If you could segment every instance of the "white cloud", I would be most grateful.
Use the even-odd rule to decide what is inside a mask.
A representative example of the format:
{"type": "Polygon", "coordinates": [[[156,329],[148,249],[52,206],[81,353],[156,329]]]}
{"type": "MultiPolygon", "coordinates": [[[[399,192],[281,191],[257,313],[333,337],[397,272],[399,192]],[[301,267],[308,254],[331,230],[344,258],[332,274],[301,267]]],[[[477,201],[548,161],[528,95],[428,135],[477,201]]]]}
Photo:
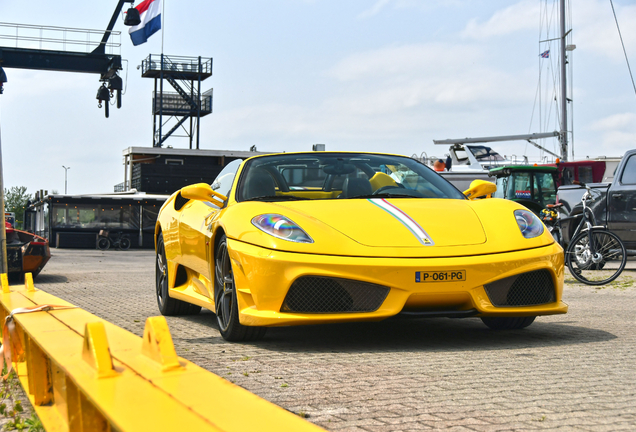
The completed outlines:
{"type": "Polygon", "coordinates": [[[636,139],[636,114],[629,112],[625,112],[607,116],[599,119],[591,123],[588,127],[584,127],[580,130],[578,135],[585,138],[578,140],[575,144],[575,152],[577,157],[581,158],[587,156],[593,157],[597,155],[614,156],[622,156],[626,151],[635,147],[636,139]]]}
{"type": "MultiPolygon", "coordinates": [[[[624,63],[624,55],[616,25],[609,2],[597,0],[580,0],[573,10],[573,40],[578,49],[596,54],[605,57],[609,57],[612,61],[624,63]]],[[[629,57],[633,59],[636,54],[636,28],[633,24],[636,20],[636,5],[621,5],[616,2],[614,4],[624,43],[629,57]]]]}
{"type": "Polygon", "coordinates": [[[603,131],[621,129],[628,129],[632,130],[636,129],[636,114],[632,113],[619,113],[601,119],[593,123],[590,127],[593,130],[598,130],[603,131]]]}
{"type": "Polygon", "coordinates": [[[391,0],[377,0],[375,4],[370,8],[362,12],[358,17],[360,19],[368,18],[377,14],[381,11],[381,9],[391,2],[391,0]]]}
{"type": "MultiPolygon", "coordinates": [[[[572,42],[577,45],[577,50],[591,52],[605,57],[609,57],[614,61],[624,61],[624,56],[611,7],[608,1],[602,0],[578,0],[572,7],[572,42]]],[[[462,36],[469,39],[482,40],[500,37],[523,31],[534,30],[539,30],[541,13],[539,2],[535,0],[523,0],[512,5],[497,11],[486,21],[481,21],[475,18],[470,20],[462,32],[462,36]]],[[[636,4],[622,5],[615,3],[615,9],[628,55],[632,53],[632,58],[636,53],[636,26],[632,25],[636,20],[636,4]]],[[[551,37],[555,37],[558,30],[558,11],[551,8],[543,11],[544,15],[550,17],[551,37]]],[[[544,18],[542,33],[546,34],[546,24],[544,18]]]]}
{"type": "Polygon", "coordinates": [[[425,101],[440,103],[468,103],[479,100],[488,101],[515,98],[532,99],[532,92],[517,85],[525,78],[519,70],[509,74],[491,65],[489,57],[481,45],[467,44],[462,45],[439,43],[421,44],[390,47],[354,54],[340,61],[328,71],[328,75],[340,81],[357,85],[368,95],[378,95],[383,102],[382,106],[396,106],[395,99],[402,102],[396,105],[416,105],[425,101]]]}
{"type": "Polygon", "coordinates": [[[419,152],[435,138],[447,138],[460,133],[491,135],[520,132],[511,125],[520,110],[530,112],[535,89],[518,84],[525,81],[534,83],[534,70],[503,71],[494,66],[480,45],[456,45],[437,43],[386,47],[354,54],[344,58],[326,71],[326,76],[332,79],[324,84],[326,96],[313,105],[273,103],[247,107],[217,114],[214,127],[215,134],[221,142],[267,141],[278,140],[280,147],[266,150],[288,149],[293,150],[307,149],[311,142],[326,142],[331,149],[371,149],[407,153],[419,152]],[[415,143],[412,137],[421,137],[415,143]]]}
{"type": "Polygon", "coordinates": [[[479,45],[438,43],[417,44],[387,47],[353,54],[343,59],[327,71],[329,76],[344,82],[370,78],[377,79],[382,78],[397,79],[445,75],[460,73],[478,68],[485,58],[484,50],[479,45]]]}
{"type": "Polygon", "coordinates": [[[445,8],[446,7],[455,7],[463,5],[467,0],[376,0],[374,4],[369,8],[360,13],[357,18],[360,19],[366,19],[378,15],[383,10],[392,5],[394,9],[408,9],[433,10],[439,7],[445,8]]]}
{"type": "Polygon", "coordinates": [[[462,33],[462,36],[474,39],[483,39],[493,37],[499,37],[520,31],[538,28],[540,11],[539,5],[536,0],[523,0],[504,9],[495,12],[490,19],[485,22],[480,22],[476,19],[470,20],[462,33]]]}

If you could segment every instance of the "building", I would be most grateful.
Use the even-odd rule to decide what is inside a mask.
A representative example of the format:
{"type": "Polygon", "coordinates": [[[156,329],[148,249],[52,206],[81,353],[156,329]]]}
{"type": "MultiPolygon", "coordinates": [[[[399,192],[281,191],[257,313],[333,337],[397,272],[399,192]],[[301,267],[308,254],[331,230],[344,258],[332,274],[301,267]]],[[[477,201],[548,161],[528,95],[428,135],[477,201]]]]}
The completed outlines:
{"type": "Polygon", "coordinates": [[[187,185],[203,182],[211,184],[223,167],[232,161],[266,153],[254,151],[209,150],[135,147],[129,147],[123,151],[124,161],[124,182],[115,186],[115,193],[109,194],[68,195],[39,192],[25,213],[25,229],[48,239],[51,247],[66,248],[95,248],[100,229],[128,234],[133,248],[154,248],[154,230],[159,210],[167,198],[174,192],[187,185]]]}
{"type": "Polygon", "coordinates": [[[135,248],[154,248],[154,230],[158,212],[169,195],[153,195],[135,192],[120,194],[66,195],[47,195],[37,192],[34,201],[25,213],[25,229],[48,239],[51,247],[66,248],[80,248],[95,249],[100,229],[127,234],[131,240],[131,246],[135,248]]]}
{"type": "Polygon", "coordinates": [[[166,148],[154,147],[129,147],[123,151],[124,181],[114,187],[114,192],[125,192],[133,190],[141,191],[151,194],[171,194],[183,187],[188,185],[202,182],[211,184],[221,170],[229,163],[237,159],[244,159],[261,154],[268,154],[264,152],[258,152],[254,146],[252,151],[210,150],[166,148]]]}

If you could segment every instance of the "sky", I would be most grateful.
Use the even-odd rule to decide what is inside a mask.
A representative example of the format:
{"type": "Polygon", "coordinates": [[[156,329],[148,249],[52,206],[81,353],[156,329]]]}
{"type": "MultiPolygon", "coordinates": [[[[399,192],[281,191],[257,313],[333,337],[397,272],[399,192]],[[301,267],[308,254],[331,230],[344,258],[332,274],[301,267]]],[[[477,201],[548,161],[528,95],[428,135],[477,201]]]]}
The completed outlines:
{"type": "MultiPolygon", "coordinates": [[[[432,144],[434,139],[526,134],[557,129],[550,87],[537,92],[538,82],[551,83],[556,64],[554,44],[548,61],[538,56],[547,46],[538,42],[557,21],[540,18],[553,15],[553,0],[271,0],[265,1],[165,0],[163,35],[157,32],[146,44],[134,47],[120,18],[115,27],[121,34],[122,75],[126,87],[122,109],[111,108],[109,120],[97,106],[96,93],[100,84],[97,75],[6,69],[8,81],[0,98],[0,122],[4,187],[26,186],[31,194],[40,189],[64,193],[64,165],[68,168],[68,194],[107,193],[124,179],[122,151],[131,146],[152,147],[152,79],[142,78],[137,66],[150,54],[164,53],[168,55],[213,57],[214,75],[202,83],[202,90],[214,89],[214,113],[201,119],[201,149],[248,150],[254,144],[259,151],[303,151],[323,142],[328,150],[359,150],[444,157],[449,148],[432,144]]],[[[572,41],[577,47],[571,54],[574,158],[620,155],[636,146],[636,100],[609,0],[575,0],[571,9],[572,41]]],[[[92,2],[0,0],[0,22],[104,30],[117,4],[115,0],[92,2]]],[[[632,0],[613,0],[629,59],[636,69],[636,25],[636,3],[632,0]]],[[[544,155],[523,141],[492,144],[500,154],[538,159],[544,155]]],[[[186,139],[169,138],[164,145],[187,149],[186,139]]],[[[555,139],[542,142],[551,151],[558,149],[555,139]]]]}

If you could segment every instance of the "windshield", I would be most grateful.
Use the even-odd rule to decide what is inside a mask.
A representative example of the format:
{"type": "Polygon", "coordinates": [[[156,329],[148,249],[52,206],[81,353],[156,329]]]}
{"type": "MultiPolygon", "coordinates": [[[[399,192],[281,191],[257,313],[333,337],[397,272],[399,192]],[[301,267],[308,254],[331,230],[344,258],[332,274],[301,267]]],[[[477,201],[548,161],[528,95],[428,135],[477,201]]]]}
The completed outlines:
{"type": "Polygon", "coordinates": [[[554,204],[556,201],[556,186],[552,172],[514,172],[509,176],[505,176],[497,178],[497,190],[492,197],[516,200],[522,199],[537,201],[544,205],[547,204],[554,204]]]}
{"type": "Polygon", "coordinates": [[[422,164],[408,157],[369,154],[316,152],[303,154],[280,154],[255,158],[247,161],[237,188],[237,201],[259,200],[264,201],[275,201],[309,199],[348,199],[376,197],[381,198],[438,198],[465,199],[461,192],[436,173],[422,164]]]}
{"type": "Polygon", "coordinates": [[[501,161],[506,160],[499,154],[493,150],[489,147],[483,146],[467,146],[471,151],[479,162],[497,161],[501,161]]]}

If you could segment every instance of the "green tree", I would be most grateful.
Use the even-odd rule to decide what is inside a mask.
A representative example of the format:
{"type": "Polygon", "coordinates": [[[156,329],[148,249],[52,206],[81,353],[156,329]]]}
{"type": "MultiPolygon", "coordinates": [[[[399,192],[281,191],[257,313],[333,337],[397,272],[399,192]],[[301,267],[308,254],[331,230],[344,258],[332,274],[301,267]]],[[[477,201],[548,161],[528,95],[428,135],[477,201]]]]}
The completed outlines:
{"type": "Polygon", "coordinates": [[[27,187],[23,186],[15,186],[5,190],[5,212],[15,212],[16,222],[20,221],[21,224],[24,220],[24,213],[28,201],[32,199],[32,195],[27,193],[27,187]]]}

